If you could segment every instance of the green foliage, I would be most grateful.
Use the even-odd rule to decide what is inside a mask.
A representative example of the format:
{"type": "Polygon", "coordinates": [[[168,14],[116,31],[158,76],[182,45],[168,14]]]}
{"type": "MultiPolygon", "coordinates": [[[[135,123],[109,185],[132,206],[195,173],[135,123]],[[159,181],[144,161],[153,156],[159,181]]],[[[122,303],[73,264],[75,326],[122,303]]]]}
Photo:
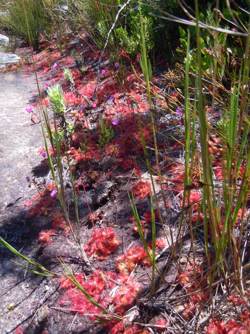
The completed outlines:
{"type": "MultiPolygon", "coordinates": [[[[89,34],[100,49],[104,46],[107,36],[116,17],[116,15],[121,5],[122,5],[127,1],[117,0],[89,0],[81,1],[70,1],[69,7],[71,12],[74,12],[76,20],[79,24],[70,24],[75,27],[81,25],[89,34]]],[[[132,0],[128,6],[124,10],[118,19],[116,23],[114,31],[111,34],[109,42],[110,51],[117,50],[117,47],[122,48],[127,51],[130,55],[134,56],[140,52],[140,27],[139,22],[141,13],[138,7],[138,1],[132,0]]],[[[145,37],[148,50],[152,50],[155,44],[154,41],[154,18],[150,15],[147,7],[143,5],[142,12],[143,18],[145,22],[145,37]]]]}
{"type": "Polygon", "coordinates": [[[118,27],[115,31],[115,35],[121,48],[124,48],[130,55],[134,56],[140,51],[141,47],[141,31],[139,22],[142,18],[143,21],[145,42],[147,46],[148,51],[152,50],[154,46],[153,31],[153,25],[154,23],[153,18],[142,14],[141,11],[135,12],[136,11],[131,11],[128,18],[128,23],[124,26],[118,27]]]}
{"type": "Polygon", "coordinates": [[[3,4],[0,3],[2,10],[7,14],[0,16],[0,26],[7,29],[11,30],[14,34],[23,38],[31,45],[36,49],[39,47],[39,37],[40,33],[47,33],[50,31],[52,23],[50,13],[53,9],[58,1],[59,0],[44,0],[40,1],[36,0],[13,0],[3,4]]]}
{"type": "Polygon", "coordinates": [[[52,109],[55,114],[63,114],[66,110],[66,109],[64,101],[63,93],[62,89],[60,85],[56,85],[54,86],[49,88],[48,91],[48,95],[52,109]]]}
{"type": "MultiPolygon", "coordinates": [[[[82,28],[87,31],[89,35],[98,47],[101,48],[104,46],[105,40],[113,22],[115,18],[118,8],[122,1],[118,0],[69,0],[68,3],[69,11],[68,18],[68,22],[71,28],[77,31],[77,30],[82,28]]],[[[114,33],[110,37],[110,45],[114,45],[114,33]]]]}
{"type": "Polygon", "coordinates": [[[74,81],[71,70],[67,68],[65,68],[64,71],[64,77],[66,81],[67,81],[72,85],[74,85],[74,81]]]}
{"type": "Polygon", "coordinates": [[[140,49],[141,53],[140,64],[144,77],[147,87],[147,92],[149,100],[150,100],[150,81],[152,77],[152,70],[151,63],[149,57],[150,45],[148,45],[148,21],[140,12],[139,20],[140,24],[139,25],[140,30],[139,41],[140,49]]]}
{"type": "Polygon", "coordinates": [[[114,136],[114,132],[111,126],[110,127],[104,119],[101,119],[99,125],[99,138],[98,142],[101,148],[102,147],[103,147],[112,140],[114,136]]]}
{"type": "MultiPolygon", "coordinates": [[[[205,248],[209,266],[210,284],[216,275],[224,275],[228,271],[234,272],[236,278],[240,277],[241,261],[239,254],[241,254],[241,244],[235,242],[235,230],[239,209],[246,210],[249,187],[249,168],[250,164],[249,135],[249,124],[246,120],[248,115],[249,98],[246,92],[249,87],[249,59],[250,29],[246,40],[245,55],[238,63],[240,68],[231,77],[231,89],[224,96],[224,110],[222,118],[216,126],[216,132],[219,136],[223,147],[221,165],[223,176],[221,180],[221,190],[219,191],[213,174],[215,157],[213,152],[209,151],[208,139],[215,131],[206,114],[204,106],[207,104],[206,97],[203,93],[205,84],[204,77],[221,79],[224,73],[223,64],[219,62],[222,52],[215,47],[221,42],[226,43],[227,38],[226,34],[208,28],[207,31],[201,31],[197,23],[195,31],[196,46],[190,51],[190,36],[181,28],[181,43],[186,49],[185,84],[185,181],[184,207],[190,193],[188,187],[192,181],[191,170],[194,158],[192,142],[194,142],[193,132],[195,131],[195,123],[199,124],[199,147],[194,147],[201,161],[202,180],[203,184],[202,191],[202,209],[204,217],[203,223],[205,248]],[[196,78],[194,88],[190,79],[189,69],[195,72],[196,78]],[[214,54],[210,54],[207,63],[204,49],[209,46],[214,54]],[[194,103],[190,97],[190,92],[195,92],[194,103]]],[[[196,17],[198,22],[200,17],[198,5],[198,1],[196,0],[196,17]]],[[[210,24],[217,26],[215,21],[210,17],[210,24]]],[[[243,226],[241,232],[240,241],[243,237],[243,226]]]]}
{"type": "MultiPolygon", "coordinates": [[[[215,32],[209,31],[205,31],[200,37],[201,57],[201,64],[203,73],[208,75],[212,75],[216,73],[216,79],[222,79],[224,75],[226,66],[228,64],[229,54],[230,50],[226,48],[226,42],[227,38],[226,34],[222,33],[215,32]]],[[[180,40],[180,46],[177,50],[179,53],[184,54],[184,50],[186,50],[187,33],[186,30],[179,26],[180,40]]],[[[194,46],[189,52],[190,69],[195,73],[196,65],[196,59],[195,55],[197,50],[194,46]]]]}

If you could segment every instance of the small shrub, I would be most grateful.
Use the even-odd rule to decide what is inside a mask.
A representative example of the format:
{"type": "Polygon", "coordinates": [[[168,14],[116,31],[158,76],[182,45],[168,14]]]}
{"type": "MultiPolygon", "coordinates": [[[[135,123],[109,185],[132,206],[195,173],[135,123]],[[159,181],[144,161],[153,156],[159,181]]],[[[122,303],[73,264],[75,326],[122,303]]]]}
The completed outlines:
{"type": "Polygon", "coordinates": [[[100,147],[104,147],[107,144],[112,140],[114,136],[114,132],[111,126],[109,126],[105,120],[101,119],[100,122],[99,127],[100,125],[99,132],[99,140],[98,142],[100,147]]]}
{"type": "Polygon", "coordinates": [[[48,94],[51,105],[53,110],[55,114],[60,114],[64,113],[66,109],[65,106],[63,94],[62,89],[60,85],[56,85],[48,89],[48,94]]]}

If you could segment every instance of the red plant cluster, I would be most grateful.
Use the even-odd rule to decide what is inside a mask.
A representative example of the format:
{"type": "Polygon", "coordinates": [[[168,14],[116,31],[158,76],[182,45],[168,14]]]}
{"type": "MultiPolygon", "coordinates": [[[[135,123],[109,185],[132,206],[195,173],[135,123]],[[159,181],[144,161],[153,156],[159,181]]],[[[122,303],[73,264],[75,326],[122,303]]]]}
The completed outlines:
{"type": "Polygon", "coordinates": [[[236,320],[231,319],[225,322],[214,319],[211,320],[206,330],[206,334],[249,334],[250,332],[250,312],[247,312],[247,311],[242,313],[240,322],[234,321],[236,320]]]}
{"type": "Polygon", "coordinates": [[[156,241],[156,248],[158,248],[160,250],[164,249],[168,244],[169,246],[168,240],[165,238],[157,238],[156,241]]]}
{"type": "Polygon", "coordinates": [[[120,244],[120,240],[118,239],[116,234],[112,227],[106,227],[104,228],[94,228],[90,239],[86,245],[85,245],[84,249],[89,256],[94,255],[99,259],[102,260],[106,258],[116,250],[120,244]]]}
{"type": "Polygon", "coordinates": [[[247,304],[246,300],[242,297],[238,295],[234,294],[232,294],[226,299],[234,305],[237,306],[245,305],[247,304]]]}
{"type": "MultiPolygon", "coordinates": [[[[146,211],[143,215],[140,221],[142,228],[143,231],[147,231],[150,226],[151,222],[151,211],[146,211]]],[[[138,233],[138,229],[136,221],[134,217],[131,217],[130,220],[133,224],[133,231],[137,233],[138,233]]],[[[158,213],[155,209],[154,211],[155,216],[155,220],[158,220],[158,213]]]]}
{"type": "Polygon", "coordinates": [[[101,219],[101,214],[96,212],[90,212],[88,216],[88,221],[92,224],[96,223],[97,221],[101,219]]]}
{"type": "Polygon", "coordinates": [[[18,326],[15,330],[14,334],[24,334],[24,331],[22,327],[20,326],[18,326]]]}
{"type": "Polygon", "coordinates": [[[79,87],[78,85],[78,91],[80,95],[85,97],[89,99],[91,99],[92,98],[96,88],[96,80],[94,80],[87,82],[84,86],[82,83],[79,87]]]}
{"type": "MultiPolygon", "coordinates": [[[[138,325],[127,325],[122,321],[120,321],[113,325],[112,323],[108,325],[109,333],[112,334],[148,334],[150,333],[147,329],[142,327],[138,325]]],[[[164,318],[160,317],[159,317],[152,323],[156,327],[157,333],[164,332],[169,324],[169,321],[164,318]]]]}
{"type": "Polygon", "coordinates": [[[64,97],[66,104],[66,105],[71,106],[76,106],[80,105],[83,101],[81,97],[77,96],[72,92],[66,92],[65,94],[64,92],[64,97]]]}
{"type": "Polygon", "coordinates": [[[56,234],[55,230],[51,229],[47,230],[45,230],[40,232],[38,238],[39,242],[46,244],[50,244],[52,241],[52,236],[56,235],[56,234]]]}
{"type": "Polygon", "coordinates": [[[177,277],[179,283],[185,290],[189,294],[187,303],[184,306],[184,310],[182,314],[185,319],[189,319],[194,315],[195,311],[200,304],[206,302],[208,298],[208,294],[201,289],[202,277],[202,268],[198,265],[189,261],[186,266],[185,270],[180,273],[177,277]]]}
{"type": "Polygon", "coordinates": [[[191,205],[192,207],[192,223],[195,223],[203,221],[204,217],[202,211],[201,213],[200,203],[202,199],[202,196],[200,191],[198,190],[191,190],[190,194],[189,199],[186,200],[186,205],[191,205]]]}
{"type": "Polygon", "coordinates": [[[58,230],[62,230],[66,233],[64,234],[68,234],[70,230],[69,226],[66,221],[64,217],[61,212],[57,211],[52,214],[52,228],[47,230],[44,230],[40,232],[38,238],[39,242],[43,243],[44,244],[49,244],[53,241],[52,237],[56,235],[56,231],[58,230]]]}
{"type": "MultiPolygon", "coordinates": [[[[106,309],[110,307],[116,313],[122,315],[133,303],[139,290],[140,285],[130,277],[112,272],[96,271],[86,279],[83,274],[76,274],[75,277],[88,294],[102,307],[106,309]]],[[[61,305],[70,307],[72,311],[95,318],[101,315],[102,311],[100,308],[94,305],[85,297],[83,293],[76,288],[69,279],[62,278],[60,284],[61,288],[66,289],[65,293],[60,301],[61,305]]]]}
{"type": "Polygon", "coordinates": [[[100,154],[97,148],[98,147],[89,147],[88,145],[88,149],[86,151],[82,151],[73,147],[72,146],[68,152],[72,158],[77,162],[75,163],[79,163],[83,161],[89,161],[93,160],[98,161],[100,160],[100,154]]]}
{"type": "Polygon", "coordinates": [[[136,176],[141,176],[141,171],[140,169],[134,160],[135,159],[129,158],[121,158],[119,161],[119,165],[126,171],[133,169],[134,169],[134,172],[136,176]]]}
{"type": "Polygon", "coordinates": [[[133,246],[128,249],[125,253],[117,258],[116,262],[116,266],[119,272],[125,274],[132,272],[136,265],[149,265],[149,260],[147,255],[143,247],[141,246],[133,246]]]}
{"type": "Polygon", "coordinates": [[[141,180],[134,185],[132,189],[132,192],[135,197],[139,199],[143,199],[150,195],[151,193],[151,186],[149,182],[141,180]]]}
{"type": "Polygon", "coordinates": [[[181,193],[184,189],[184,178],[185,176],[184,165],[179,163],[174,163],[167,167],[167,171],[170,176],[171,177],[165,177],[166,183],[167,184],[163,184],[163,189],[166,190],[170,190],[176,193],[181,193]]]}
{"type": "Polygon", "coordinates": [[[105,114],[108,118],[112,117],[117,114],[127,116],[136,112],[141,113],[147,112],[149,110],[149,106],[148,102],[144,99],[142,94],[134,91],[135,88],[132,81],[132,86],[128,79],[127,82],[127,86],[131,86],[132,90],[129,90],[129,93],[124,96],[124,92],[117,93],[117,85],[113,84],[107,86],[107,83],[104,89],[109,91],[109,96],[113,96],[113,102],[105,106],[105,114]]]}
{"type": "MultiPolygon", "coordinates": [[[[136,296],[140,289],[140,284],[135,281],[130,279],[125,275],[120,275],[122,278],[123,284],[119,286],[119,288],[115,294],[112,301],[112,304],[114,307],[115,312],[121,315],[127,310],[128,306],[132,305],[136,296]]],[[[118,277],[119,279],[119,274],[118,277]]]]}
{"type": "MultiPolygon", "coordinates": [[[[65,278],[64,276],[60,278],[60,288],[63,289],[67,289],[74,288],[74,284],[72,282],[69,278],[65,278]]],[[[76,280],[83,286],[85,279],[85,275],[81,273],[77,273],[75,274],[74,275],[76,280]]]]}
{"type": "Polygon", "coordinates": [[[122,321],[117,323],[111,327],[109,333],[112,334],[149,334],[149,332],[147,329],[143,329],[137,325],[133,325],[125,326],[123,322],[122,321]]]}
{"type": "Polygon", "coordinates": [[[55,204],[55,199],[50,196],[51,191],[56,188],[53,184],[49,184],[44,190],[40,191],[36,194],[30,199],[25,201],[23,205],[27,208],[28,208],[28,216],[30,217],[34,217],[40,215],[48,215],[48,214],[51,210],[55,204]]]}
{"type": "Polygon", "coordinates": [[[58,229],[65,230],[63,231],[68,232],[69,228],[67,223],[63,215],[59,212],[54,212],[52,216],[52,228],[56,230],[58,229]]]}
{"type": "Polygon", "coordinates": [[[166,319],[162,317],[158,317],[154,322],[154,325],[158,326],[157,327],[157,331],[160,332],[165,332],[165,331],[169,325],[169,320],[166,319]]]}

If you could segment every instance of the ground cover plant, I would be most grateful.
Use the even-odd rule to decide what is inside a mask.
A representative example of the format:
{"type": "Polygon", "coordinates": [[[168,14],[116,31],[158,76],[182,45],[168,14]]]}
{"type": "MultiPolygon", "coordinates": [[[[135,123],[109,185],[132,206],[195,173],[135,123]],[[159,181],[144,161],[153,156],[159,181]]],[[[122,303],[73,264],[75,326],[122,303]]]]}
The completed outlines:
{"type": "Polygon", "coordinates": [[[218,334],[249,333],[250,321],[249,296],[249,187],[250,183],[249,118],[249,56],[250,40],[249,11],[244,1],[238,6],[233,2],[208,4],[197,1],[189,5],[184,2],[172,2],[169,8],[163,1],[68,1],[67,12],[56,19],[68,29],[58,44],[59,35],[52,30],[50,38],[40,33],[42,51],[33,53],[23,66],[26,72],[36,74],[37,93],[26,109],[27,113],[39,118],[45,144],[38,152],[50,171],[46,183],[39,185],[37,194],[23,204],[29,217],[47,216],[49,224],[38,233],[39,255],[32,259],[1,236],[0,243],[24,263],[32,275],[39,275],[50,284],[57,285],[56,295],[45,303],[49,310],[42,322],[34,327],[34,316],[13,329],[16,333],[195,333],[218,334]],[[175,53],[176,39],[170,53],[175,54],[175,61],[166,59],[164,48],[159,47],[157,34],[160,22],[175,26],[178,48],[175,53]]]}

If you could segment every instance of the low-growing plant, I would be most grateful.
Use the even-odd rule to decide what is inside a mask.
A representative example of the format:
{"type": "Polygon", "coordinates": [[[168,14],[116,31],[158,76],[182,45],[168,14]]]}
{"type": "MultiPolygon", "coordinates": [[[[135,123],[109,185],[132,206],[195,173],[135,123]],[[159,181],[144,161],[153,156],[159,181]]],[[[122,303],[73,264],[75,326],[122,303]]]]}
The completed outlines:
{"type": "Polygon", "coordinates": [[[154,46],[153,33],[153,18],[144,14],[143,13],[143,9],[141,3],[136,10],[131,10],[128,14],[128,19],[125,25],[117,28],[114,32],[118,45],[123,49],[127,51],[130,55],[135,56],[141,51],[141,28],[139,23],[142,19],[143,23],[143,27],[144,31],[143,32],[148,52],[152,50],[154,46]]]}
{"type": "Polygon", "coordinates": [[[57,84],[57,85],[48,88],[48,96],[54,113],[59,115],[65,113],[66,109],[61,86],[57,84]]]}
{"type": "Polygon", "coordinates": [[[100,146],[100,147],[104,147],[107,144],[113,139],[114,135],[114,131],[112,127],[107,123],[107,121],[102,118],[101,119],[99,123],[99,138],[98,142],[100,146]]]}
{"type": "Polygon", "coordinates": [[[73,87],[74,85],[74,81],[71,70],[67,68],[65,68],[64,71],[64,76],[65,80],[71,84],[73,87]]]}

